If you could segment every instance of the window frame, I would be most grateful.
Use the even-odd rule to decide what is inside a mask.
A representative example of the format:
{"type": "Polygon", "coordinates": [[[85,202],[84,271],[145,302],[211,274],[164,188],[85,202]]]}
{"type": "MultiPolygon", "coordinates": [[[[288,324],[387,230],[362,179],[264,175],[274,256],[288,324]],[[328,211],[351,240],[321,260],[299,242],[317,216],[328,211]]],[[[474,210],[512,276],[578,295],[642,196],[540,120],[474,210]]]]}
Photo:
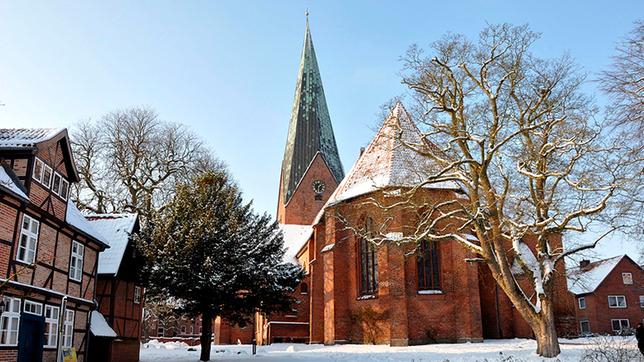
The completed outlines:
{"type": "Polygon", "coordinates": [[[581,334],[583,335],[592,333],[590,327],[590,322],[588,319],[584,319],[579,321],[580,331],[581,334]],[[588,331],[584,332],[583,327],[584,322],[587,326],[588,331]]]}
{"type": "Polygon", "coordinates": [[[18,341],[20,322],[21,298],[5,296],[3,300],[5,304],[5,309],[0,316],[0,346],[18,346],[18,341]],[[13,321],[15,320],[15,330],[6,328],[5,323],[5,317],[10,327],[14,325],[13,321]],[[15,342],[12,342],[12,336],[15,337],[15,342]]]}
{"type": "Polygon", "coordinates": [[[40,221],[27,214],[23,214],[22,222],[20,225],[20,231],[18,243],[16,250],[16,261],[31,265],[35,263],[40,229],[40,221]],[[33,245],[32,249],[29,247],[31,239],[29,238],[33,238],[33,245]],[[24,246],[23,244],[23,235],[27,238],[24,246]],[[29,260],[30,251],[33,255],[32,260],[29,260]],[[28,226],[25,230],[25,221],[28,221],[28,226]],[[36,230],[34,233],[32,226],[36,225],[36,230]],[[24,250],[24,254],[21,258],[21,250],[24,250]]]}
{"type": "Polygon", "coordinates": [[[623,309],[627,308],[627,305],[626,296],[622,295],[608,295],[608,307],[612,309],[623,309]],[[615,298],[616,304],[616,306],[611,306],[611,298],[615,298]],[[619,302],[620,298],[623,299],[624,302],[623,306],[620,306],[619,302]]]}
{"type": "Polygon", "coordinates": [[[43,173],[44,169],[44,162],[40,159],[37,157],[35,157],[34,167],[32,171],[32,179],[42,184],[43,173]],[[37,176],[37,171],[41,175],[37,176]]]}
{"type": "Polygon", "coordinates": [[[43,162],[43,166],[42,179],[39,183],[45,187],[45,188],[50,189],[52,184],[53,176],[54,171],[52,167],[48,166],[47,164],[43,162]],[[45,174],[47,173],[49,174],[48,179],[46,184],[45,182],[45,174]]]}
{"type": "Polygon", "coordinates": [[[585,297],[579,297],[578,300],[578,309],[581,310],[582,310],[586,309],[587,305],[586,302],[585,297]],[[582,307],[582,303],[583,301],[583,305],[582,307]]]}
{"type": "Polygon", "coordinates": [[[23,309],[24,313],[41,316],[43,315],[43,303],[33,301],[29,300],[24,300],[23,305],[23,309]],[[32,311],[28,311],[27,308],[28,305],[33,306],[40,309],[40,313],[36,313],[32,311]]]}
{"type": "Polygon", "coordinates": [[[626,285],[633,285],[633,277],[632,273],[628,272],[623,272],[622,274],[621,272],[623,284],[626,285]],[[630,280],[630,282],[628,284],[627,281],[627,276],[630,280]]]}
{"type": "Polygon", "coordinates": [[[74,330],[75,316],[75,311],[70,309],[65,309],[65,317],[63,323],[62,343],[62,347],[67,348],[71,348],[73,345],[74,330]]]}
{"type": "Polygon", "coordinates": [[[629,319],[625,318],[614,318],[616,319],[611,319],[611,330],[614,332],[622,332],[626,330],[630,329],[630,323],[629,319]],[[618,330],[614,329],[614,322],[615,322],[618,321],[620,325],[620,328],[618,330]],[[625,329],[623,328],[621,328],[622,326],[622,321],[626,321],[626,325],[625,329]]]}
{"type": "MultiPolygon", "coordinates": [[[[359,285],[358,291],[360,297],[371,296],[377,295],[378,291],[378,257],[375,245],[364,237],[359,237],[357,245],[358,249],[357,258],[358,256],[358,272],[359,277],[358,281],[359,285]]],[[[371,218],[367,217],[364,222],[364,227],[366,235],[370,235],[373,222],[371,218]]]]}
{"type": "Polygon", "coordinates": [[[639,295],[639,300],[640,308],[644,309],[644,295],[639,295]]]}
{"type": "Polygon", "coordinates": [[[157,326],[157,337],[165,337],[165,328],[162,326],[157,326]],[[158,332],[161,331],[161,333],[158,332]]]}
{"type": "Polygon", "coordinates": [[[421,292],[428,291],[441,291],[440,262],[440,254],[437,242],[433,240],[422,240],[419,246],[419,253],[417,257],[416,269],[417,273],[417,291],[421,292]]]}
{"type": "Polygon", "coordinates": [[[142,292],[141,294],[142,288],[139,286],[134,286],[134,297],[133,302],[136,304],[140,304],[141,302],[141,298],[142,292]]]}
{"type": "Polygon", "coordinates": [[[44,306],[45,326],[45,341],[44,348],[56,348],[58,345],[58,326],[59,324],[60,306],[46,305],[44,306]],[[51,309],[50,317],[47,317],[47,311],[51,309]],[[53,312],[55,309],[55,317],[53,312]]]}
{"type": "Polygon", "coordinates": [[[78,282],[82,281],[84,261],[84,251],[85,245],[75,240],[73,240],[71,250],[69,272],[69,279],[78,282]],[[76,251],[74,251],[74,246],[77,246],[76,251]],[[80,267],[78,264],[80,259],[80,267]]]}

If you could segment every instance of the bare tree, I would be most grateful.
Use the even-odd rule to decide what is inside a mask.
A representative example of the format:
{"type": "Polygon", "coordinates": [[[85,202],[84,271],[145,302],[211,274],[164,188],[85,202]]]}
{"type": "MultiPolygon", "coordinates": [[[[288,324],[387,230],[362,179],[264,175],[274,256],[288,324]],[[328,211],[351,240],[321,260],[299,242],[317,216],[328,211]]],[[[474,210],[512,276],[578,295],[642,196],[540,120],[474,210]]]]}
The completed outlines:
{"type": "MultiPolygon", "coordinates": [[[[531,328],[537,340],[537,354],[552,358],[560,353],[554,315],[554,279],[566,256],[593,247],[598,240],[566,249],[561,247],[560,238],[564,233],[585,231],[591,221],[601,216],[612,225],[607,232],[619,227],[617,214],[629,208],[609,208],[609,202],[629,190],[621,187],[634,179],[627,172],[632,165],[615,145],[605,142],[602,128],[592,121],[598,110],[580,90],[584,78],[568,56],[546,61],[533,56],[528,50],[539,36],[524,26],[517,27],[504,24],[489,26],[482,31],[477,42],[472,42],[460,35],[449,35],[433,44],[433,53],[428,57],[415,45],[404,57],[403,83],[408,86],[417,102],[417,116],[421,119],[425,137],[435,143],[411,144],[398,132],[401,142],[436,164],[436,169],[415,169],[406,171],[423,175],[424,181],[404,193],[402,201],[380,206],[389,209],[407,205],[416,209],[419,220],[409,233],[397,237],[397,242],[440,241],[455,240],[475,254],[476,260],[486,263],[496,281],[531,328]],[[457,194],[451,199],[419,202],[413,196],[427,185],[439,182],[452,182],[460,185],[467,196],[457,194]],[[529,283],[519,282],[522,274],[529,283]],[[472,233],[478,241],[465,236],[472,233]]],[[[386,229],[371,239],[387,238],[386,229]]]]}
{"type": "Polygon", "coordinates": [[[601,73],[599,80],[603,91],[609,95],[611,102],[608,110],[613,126],[622,128],[631,133],[632,140],[637,140],[640,152],[643,144],[642,139],[644,135],[644,21],[636,21],[634,29],[630,33],[617,47],[617,55],[613,57],[613,62],[611,68],[601,73]]]}
{"type": "Polygon", "coordinates": [[[161,121],[154,110],[137,107],[108,113],[98,122],[85,121],[78,124],[72,137],[74,153],[77,160],[81,180],[74,195],[80,207],[99,213],[122,211],[138,212],[144,218],[167,203],[177,183],[199,172],[220,167],[221,163],[213,157],[200,139],[182,125],[161,121]]]}

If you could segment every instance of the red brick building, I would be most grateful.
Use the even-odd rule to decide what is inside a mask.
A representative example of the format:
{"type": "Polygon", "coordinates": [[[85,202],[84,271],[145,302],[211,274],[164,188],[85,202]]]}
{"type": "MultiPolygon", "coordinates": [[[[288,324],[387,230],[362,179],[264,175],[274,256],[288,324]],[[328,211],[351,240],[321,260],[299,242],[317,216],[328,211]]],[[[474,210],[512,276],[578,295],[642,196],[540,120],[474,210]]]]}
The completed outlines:
{"type": "MultiPolygon", "coordinates": [[[[413,233],[418,217],[414,209],[402,205],[383,208],[374,205],[395,205],[406,191],[424,180],[417,170],[437,168],[428,159],[419,155],[401,142],[434,149],[422,135],[400,103],[395,106],[374,138],[345,177],[340,161],[309,28],[308,21],[281,171],[277,211],[277,219],[284,234],[287,261],[297,261],[308,273],[294,296],[297,300],[293,313],[256,317],[256,337],[259,343],[286,341],[333,344],[338,343],[387,343],[398,346],[419,343],[481,341],[485,338],[532,337],[532,332],[497,286],[485,265],[464,261],[476,257],[457,242],[422,242],[415,250],[415,244],[396,242],[413,233]],[[359,236],[364,234],[379,235],[382,243],[375,245],[359,236]]],[[[564,268],[561,264],[555,289],[561,297],[556,309],[558,326],[561,332],[575,328],[573,298],[567,290],[564,268]]],[[[426,185],[414,194],[413,201],[418,205],[435,200],[450,200],[465,197],[460,187],[451,181],[426,185]]],[[[474,235],[461,235],[476,242],[474,235]]]]}
{"type": "Polygon", "coordinates": [[[80,361],[86,361],[89,336],[91,310],[96,309],[95,296],[98,254],[108,247],[105,240],[90,224],[69,199],[69,186],[79,179],[74,163],[67,131],[63,129],[0,129],[0,275],[2,299],[4,306],[0,321],[0,361],[35,360],[55,361],[58,353],[74,350],[80,361]]]}
{"type": "Polygon", "coordinates": [[[141,333],[141,323],[144,299],[144,290],[137,282],[137,274],[142,263],[133,244],[132,236],[139,231],[138,215],[134,214],[91,214],[86,217],[95,230],[104,236],[111,248],[99,253],[98,276],[96,288],[96,298],[99,306],[97,311],[92,312],[93,324],[95,318],[99,324],[102,319],[108,325],[99,332],[99,328],[92,328],[92,337],[90,341],[89,355],[91,360],[96,362],[107,361],[134,362],[139,360],[141,333]]]}
{"type": "Polygon", "coordinates": [[[581,261],[579,266],[568,271],[568,280],[569,290],[576,296],[576,312],[579,329],[582,334],[612,334],[627,333],[639,323],[644,321],[644,270],[627,255],[623,255],[590,263],[589,259],[581,261]]]}

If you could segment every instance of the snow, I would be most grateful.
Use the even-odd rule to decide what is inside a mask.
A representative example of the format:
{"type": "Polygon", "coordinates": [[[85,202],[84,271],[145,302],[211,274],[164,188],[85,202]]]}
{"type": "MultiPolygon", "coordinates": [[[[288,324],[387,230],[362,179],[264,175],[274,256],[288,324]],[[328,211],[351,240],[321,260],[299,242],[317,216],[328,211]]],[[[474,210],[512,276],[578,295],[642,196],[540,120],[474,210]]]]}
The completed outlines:
{"type": "Polygon", "coordinates": [[[595,290],[621,260],[624,256],[623,255],[591,263],[586,270],[581,270],[579,266],[575,268],[569,268],[567,274],[568,288],[570,292],[577,295],[591,293],[595,290]]]}
{"type": "Polygon", "coordinates": [[[108,324],[104,317],[100,312],[96,311],[91,311],[91,321],[90,330],[93,335],[97,337],[117,337],[116,333],[108,324]]]}
{"type": "MultiPolygon", "coordinates": [[[[402,105],[398,102],[374,138],[353,166],[349,172],[331,196],[326,205],[330,205],[375,191],[388,187],[413,187],[425,181],[428,176],[438,171],[437,165],[430,159],[420,154],[406,145],[414,147],[426,152],[431,152],[430,145],[424,138],[402,105]]],[[[444,181],[426,185],[427,188],[444,189],[459,189],[458,184],[452,181],[444,181]]]]}
{"type": "MultiPolygon", "coordinates": [[[[504,361],[517,361],[534,362],[547,360],[536,355],[536,341],[527,339],[506,339],[504,340],[486,340],[482,343],[437,344],[403,347],[393,347],[386,345],[361,345],[351,344],[328,346],[316,344],[312,345],[300,344],[275,344],[257,347],[257,355],[253,356],[251,345],[212,345],[210,360],[249,361],[305,361],[309,362],[326,361],[410,361],[464,362],[485,361],[493,362],[504,361]]],[[[142,346],[140,362],[160,361],[185,362],[199,360],[200,346],[192,347],[195,351],[188,351],[188,346],[178,342],[162,343],[152,341],[142,346]]],[[[591,348],[599,339],[593,338],[560,339],[562,353],[554,360],[561,362],[579,361],[585,350],[591,348]]],[[[628,337],[609,337],[625,341],[634,351],[637,345],[633,336],[628,337]]]]}
{"type": "Polygon", "coordinates": [[[71,225],[83,232],[106,244],[108,244],[107,240],[98,232],[96,231],[85,217],[78,209],[74,203],[70,200],[68,200],[66,211],[66,222],[71,225]]]}
{"type": "Polygon", "coordinates": [[[278,224],[283,234],[284,240],[284,246],[286,250],[284,257],[284,262],[298,263],[296,256],[298,251],[304,246],[313,233],[313,227],[310,225],[286,224],[278,224]]]}
{"type": "Polygon", "coordinates": [[[98,274],[107,274],[116,275],[120,267],[122,259],[137,221],[137,214],[125,213],[121,214],[90,214],[85,216],[92,227],[105,238],[107,243],[110,247],[99,254],[98,270],[98,274]]]}
{"type": "Polygon", "coordinates": [[[49,140],[65,130],[64,128],[34,128],[32,129],[0,129],[0,148],[26,148],[33,147],[38,143],[49,140]]]}
{"type": "MultiPolygon", "coordinates": [[[[527,268],[532,272],[536,296],[536,301],[533,307],[536,313],[541,312],[541,300],[540,295],[544,295],[543,277],[541,271],[540,265],[536,257],[533,253],[529,246],[519,239],[515,239],[513,242],[513,247],[518,255],[524,263],[527,268]]],[[[530,302],[530,301],[527,297],[526,299],[530,302]]]]}
{"type": "Polygon", "coordinates": [[[28,196],[25,193],[14,181],[10,176],[2,165],[0,165],[0,187],[4,188],[16,195],[26,200],[29,200],[28,196]]]}

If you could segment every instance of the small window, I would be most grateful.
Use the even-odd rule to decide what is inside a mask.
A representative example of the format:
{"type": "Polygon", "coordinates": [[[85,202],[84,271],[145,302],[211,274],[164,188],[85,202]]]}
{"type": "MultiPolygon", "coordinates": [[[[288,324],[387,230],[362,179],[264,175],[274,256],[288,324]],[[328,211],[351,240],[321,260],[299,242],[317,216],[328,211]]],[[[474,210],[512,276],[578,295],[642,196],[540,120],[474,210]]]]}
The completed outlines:
{"type": "Polygon", "coordinates": [[[67,180],[63,179],[61,185],[61,187],[59,195],[60,196],[64,199],[67,200],[69,188],[69,183],[67,180]]]}
{"type": "Polygon", "coordinates": [[[53,182],[51,188],[53,192],[59,196],[64,199],[67,199],[69,183],[64,179],[64,177],[57,172],[54,172],[53,182]]]}
{"type": "Polygon", "coordinates": [[[630,327],[629,320],[627,319],[611,319],[612,328],[613,332],[617,332],[618,333],[623,332],[627,332],[630,327]]]}
{"type": "Polygon", "coordinates": [[[57,347],[58,335],[58,325],[59,311],[59,307],[55,306],[45,305],[45,347],[57,347]]]}
{"type": "Polygon", "coordinates": [[[609,308],[625,308],[627,307],[626,300],[625,296],[608,296],[608,300],[609,308]]]}
{"type": "Polygon", "coordinates": [[[74,241],[72,243],[72,252],[70,262],[70,268],[69,275],[70,279],[81,282],[82,278],[83,261],[84,251],[84,245],[78,242],[74,241]]]}
{"type": "Polygon", "coordinates": [[[40,303],[35,302],[26,300],[24,303],[24,312],[27,313],[41,316],[42,315],[42,311],[43,305],[40,303]]]}
{"type": "Polygon", "coordinates": [[[160,337],[164,337],[164,333],[165,331],[163,326],[159,326],[157,329],[157,336],[160,337]]]}
{"type": "Polygon", "coordinates": [[[65,310],[65,319],[63,325],[63,337],[62,335],[63,343],[63,347],[71,348],[73,344],[74,326],[74,314],[75,314],[73,310],[65,310]]]}
{"type": "Polygon", "coordinates": [[[184,334],[186,333],[186,327],[187,326],[183,325],[181,327],[181,333],[184,334]]]}
{"type": "Polygon", "coordinates": [[[585,297],[581,297],[579,298],[578,299],[578,305],[580,310],[586,309],[586,304],[585,297]]]}
{"type": "Polygon", "coordinates": [[[190,327],[190,333],[191,335],[194,334],[194,327],[192,324],[190,327]]]}
{"type": "Polygon", "coordinates": [[[590,328],[589,321],[587,320],[581,320],[580,323],[580,330],[582,335],[586,335],[591,333],[590,328]]]}
{"type": "Polygon", "coordinates": [[[36,158],[33,173],[33,179],[39,182],[42,182],[43,171],[43,167],[44,165],[42,161],[40,159],[36,158]]]}
{"type": "Polygon", "coordinates": [[[53,171],[51,167],[44,165],[43,170],[43,175],[41,183],[43,185],[47,188],[50,188],[51,184],[53,171]]]}
{"type": "Polygon", "coordinates": [[[644,295],[640,295],[639,298],[640,306],[643,310],[644,308],[644,295]]]}
{"type": "Polygon", "coordinates": [[[39,222],[33,218],[25,214],[23,216],[23,220],[16,259],[19,261],[29,264],[34,263],[36,251],[39,232],[39,222]]]}
{"type": "Polygon", "coordinates": [[[308,294],[308,285],[305,283],[301,283],[300,288],[300,293],[303,294],[308,294]]]}
{"type": "Polygon", "coordinates": [[[632,285],[633,283],[633,278],[631,273],[622,273],[623,284],[628,285],[632,285]]]}
{"type": "Polygon", "coordinates": [[[3,300],[5,304],[5,309],[0,318],[0,345],[11,346],[17,345],[21,305],[21,301],[19,298],[5,297],[3,300]]]}
{"type": "Polygon", "coordinates": [[[134,289],[134,303],[136,304],[140,304],[141,300],[141,287],[137,286],[135,286],[134,289]]]}

